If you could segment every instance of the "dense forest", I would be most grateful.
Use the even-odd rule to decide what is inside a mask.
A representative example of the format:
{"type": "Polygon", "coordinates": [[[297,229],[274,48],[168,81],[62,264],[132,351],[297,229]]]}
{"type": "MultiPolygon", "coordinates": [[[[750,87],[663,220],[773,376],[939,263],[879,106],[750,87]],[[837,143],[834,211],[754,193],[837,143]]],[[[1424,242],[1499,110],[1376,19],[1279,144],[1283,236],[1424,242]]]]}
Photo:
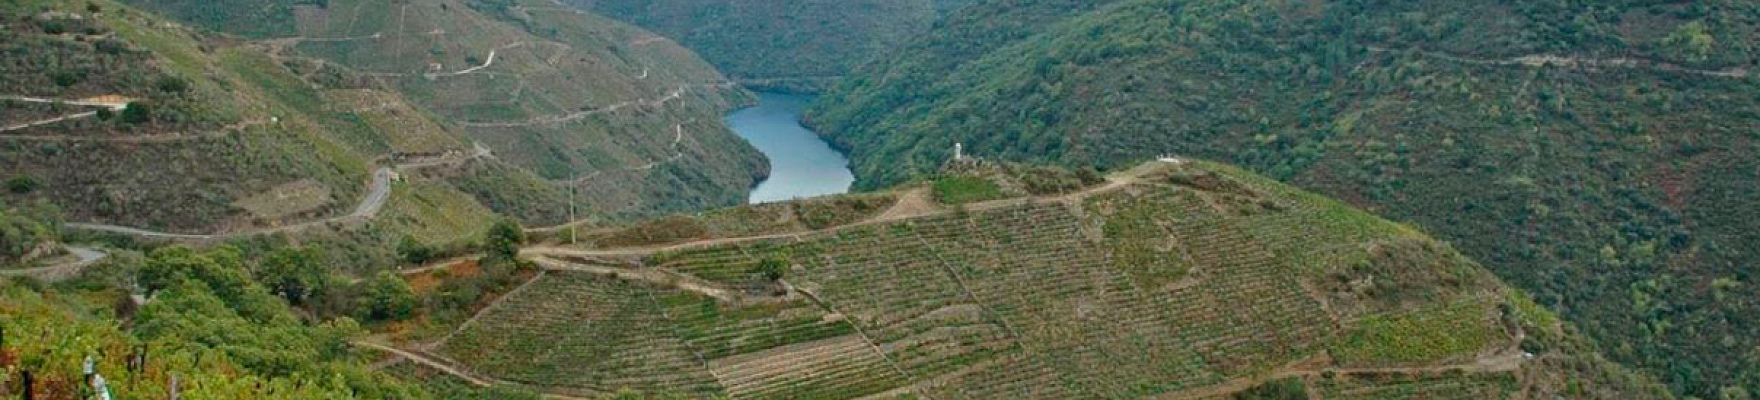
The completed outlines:
{"type": "Polygon", "coordinates": [[[1760,59],[1760,4],[1737,1],[1692,2],[1531,0],[1478,3],[1431,1],[997,0],[962,9],[904,51],[877,59],[822,98],[808,117],[812,125],[852,156],[861,187],[879,187],[940,166],[956,141],[977,157],[1115,168],[1166,153],[1222,159],[1414,223],[1445,238],[1585,329],[1614,359],[1652,371],[1682,394],[1714,399],[1760,390],[1760,343],[1752,334],[1760,323],[1752,266],[1760,260],[1754,199],[1760,192],[1755,121],[1760,121],[1760,82],[1746,72],[1760,59]]]}
{"type": "MultiPolygon", "coordinates": [[[[729,1],[678,0],[566,0],[571,4],[593,12],[639,25],[675,40],[697,52],[731,77],[752,80],[834,77],[844,75],[869,57],[897,47],[930,27],[940,15],[972,2],[968,0],[755,0],[729,1]]],[[[813,88],[812,84],[791,86],[813,88]]]]}

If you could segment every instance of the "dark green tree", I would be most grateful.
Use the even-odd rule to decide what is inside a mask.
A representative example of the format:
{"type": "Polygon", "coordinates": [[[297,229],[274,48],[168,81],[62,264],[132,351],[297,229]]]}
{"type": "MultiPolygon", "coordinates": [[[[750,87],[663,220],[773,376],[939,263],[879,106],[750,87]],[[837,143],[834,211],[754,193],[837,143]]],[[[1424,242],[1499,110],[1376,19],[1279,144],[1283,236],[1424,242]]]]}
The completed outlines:
{"type": "Polygon", "coordinates": [[[142,102],[132,102],[124,109],[121,114],[123,122],[131,124],[138,124],[150,122],[152,118],[152,113],[151,106],[142,102]]]}
{"type": "Polygon", "coordinates": [[[405,319],[412,315],[417,305],[418,299],[413,290],[407,283],[393,272],[386,271],[363,283],[358,304],[358,312],[363,319],[380,321],[405,319]]]}
{"type": "Polygon", "coordinates": [[[517,259],[520,246],[525,240],[523,229],[517,222],[504,219],[493,224],[489,229],[486,235],[484,245],[489,257],[498,258],[504,260],[513,260],[517,259]]]}
{"type": "Polygon", "coordinates": [[[294,304],[303,304],[309,297],[327,290],[328,273],[316,261],[316,255],[310,249],[288,247],[275,250],[268,255],[262,264],[257,277],[270,291],[294,304]]]}

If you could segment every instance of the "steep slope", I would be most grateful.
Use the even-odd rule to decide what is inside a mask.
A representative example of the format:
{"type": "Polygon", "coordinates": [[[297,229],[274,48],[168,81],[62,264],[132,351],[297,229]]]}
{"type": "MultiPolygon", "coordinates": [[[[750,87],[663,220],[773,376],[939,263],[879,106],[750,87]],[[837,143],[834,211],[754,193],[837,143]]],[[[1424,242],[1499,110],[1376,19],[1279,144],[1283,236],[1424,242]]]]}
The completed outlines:
{"type": "MultiPolygon", "coordinates": [[[[299,77],[273,63],[261,52],[203,36],[109,1],[85,2],[36,0],[1,5],[6,33],[0,37],[11,56],[0,74],[10,84],[1,102],[9,127],[0,134],[0,162],[14,187],[0,195],[21,202],[44,201],[64,207],[69,220],[181,231],[244,229],[346,214],[368,193],[374,158],[389,150],[385,132],[360,120],[364,114],[324,108],[318,92],[297,83],[299,77]],[[22,120],[51,120],[11,125],[22,120]]],[[[428,148],[463,145],[459,138],[440,136],[428,148]]]]}
{"type": "Polygon", "coordinates": [[[342,65],[390,82],[412,100],[450,119],[505,160],[566,187],[572,178],[593,209],[610,214],[630,214],[738,203],[751,183],[763,174],[763,158],[724,126],[720,114],[748,98],[690,52],[671,43],[641,43],[650,33],[588,14],[518,2],[421,1],[402,4],[367,1],[332,1],[324,8],[299,7],[301,36],[276,41],[290,46],[295,53],[342,65]]]}
{"type": "MultiPolygon", "coordinates": [[[[521,252],[545,270],[436,341],[408,344],[410,356],[475,380],[521,384],[561,395],[590,396],[626,387],[649,393],[675,392],[693,397],[850,399],[855,398],[1221,398],[1276,384],[1323,398],[1343,399],[1422,395],[1455,398],[1668,398],[1659,385],[1608,364],[1546,311],[1447,247],[1411,229],[1241,171],[1208,162],[1152,162],[1090,186],[1065,178],[1065,185],[1020,184],[1076,174],[1028,168],[963,167],[939,178],[968,184],[902,188],[890,209],[836,225],[813,228],[786,223],[801,205],[748,206],[701,220],[706,226],[770,227],[741,233],[709,229],[696,239],[612,242],[602,235],[595,248],[529,247],[521,252]],[[962,191],[990,191],[995,199],[950,205],[934,201],[962,191]]],[[[650,233],[691,221],[630,227],[650,233]]]]}
{"type": "Polygon", "coordinates": [[[959,2],[920,0],[859,0],[855,1],[801,0],[752,0],[730,1],[708,0],[564,0],[568,4],[644,27],[694,50],[732,77],[762,87],[808,89],[819,88],[871,57],[901,45],[910,37],[927,29],[940,13],[958,6],[959,2]]]}
{"type": "Polygon", "coordinates": [[[1091,9],[1051,0],[989,1],[966,10],[888,63],[875,63],[823,98],[808,117],[821,132],[852,153],[861,186],[877,187],[935,167],[958,141],[977,156],[1105,167],[1156,154],[1188,154],[1223,159],[1432,230],[1580,325],[1620,360],[1662,375],[1679,393],[1715,398],[1723,391],[1760,390],[1760,355],[1753,354],[1756,287],[1741,266],[1756,262],[1754,209],[1756,140],[1752,124],[1760,118],[1757,80],[1745,70],[1755,64],[1759,7],[1750,2],[1562,2],[1535,0],[1496,3],[1335,1],[1084,1],[1091,9]]]}
{"type": "MultiPolygon", "coordinates": [[[[301,59],[346,68],[393,87],[417,104],[444,117],[493,150],[497,157],[554,182],[555,192],[583,191],[589,211],[616,216],[739,203],[750,184],[765,173],[762,156],[738,139],[720,121],[723,112],[749,99],[691,52],[671,43],[648,41],[652,33],[544,1],[434,0],[399,3],[364,1],[330,1],[316,6],[279,0],[295,21],[296,33],[263,39],[283,59],[301,59]]],[[[141,0],[135,3],[174,15],[186,15],[198,8],[191,3],[141,0]]],[[[518,215],[534,223],[560,223],[557,212],[518,215]]]]}

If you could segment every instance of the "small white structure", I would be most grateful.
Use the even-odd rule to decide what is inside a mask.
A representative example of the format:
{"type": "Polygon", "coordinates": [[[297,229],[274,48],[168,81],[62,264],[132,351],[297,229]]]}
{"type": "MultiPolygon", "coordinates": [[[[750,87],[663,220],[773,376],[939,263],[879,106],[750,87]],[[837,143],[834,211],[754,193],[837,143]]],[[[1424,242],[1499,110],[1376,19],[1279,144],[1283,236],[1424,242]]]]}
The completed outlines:
{"type": "Polygon", "coordinates": [[[1161,155],[1156,161],[1177,165],[1181,165],[1185,163],[1185,161],[1177,157],[1166,155],[1161,155]]]}
{"type": "Polygon", "coordinates": [[[964,158],[963,151],[963,143],[955,143],[954,148],[954,161],[963,161],[965,157],[964,158]]]}

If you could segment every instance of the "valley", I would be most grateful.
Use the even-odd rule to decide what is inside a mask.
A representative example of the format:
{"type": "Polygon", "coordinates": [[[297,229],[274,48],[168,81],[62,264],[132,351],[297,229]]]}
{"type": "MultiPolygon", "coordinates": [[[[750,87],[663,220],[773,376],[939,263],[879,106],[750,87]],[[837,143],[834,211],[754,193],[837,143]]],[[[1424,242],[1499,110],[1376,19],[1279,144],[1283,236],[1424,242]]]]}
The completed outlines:
{"type": "Polygon", "coordinates": [[[0,187],[0,394],[33,400],[140,399],[684,400],[689,399],[1151,399],[1188,400],[1553,399],[1747,399],[1756,382],[1752,310],[1760,308],[1747,266],[1760,248],[1751,200],[1760,197],[1758,6],[1741,3],[1507,1],[1493,4],[1351,0],[726,0],[16,0],[0,7],[0,187]]]}

